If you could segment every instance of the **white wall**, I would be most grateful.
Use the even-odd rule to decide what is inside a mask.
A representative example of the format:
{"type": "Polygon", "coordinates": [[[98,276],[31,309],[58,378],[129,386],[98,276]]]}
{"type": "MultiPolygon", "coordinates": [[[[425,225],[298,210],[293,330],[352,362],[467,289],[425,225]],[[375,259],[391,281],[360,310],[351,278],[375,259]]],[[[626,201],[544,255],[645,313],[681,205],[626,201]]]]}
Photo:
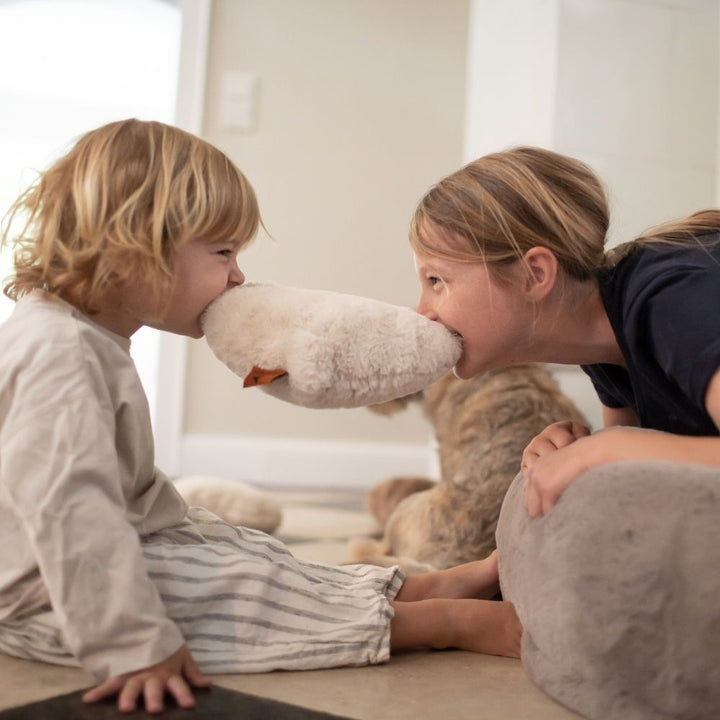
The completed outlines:
{"type": "Polygon", "coordinates": [[[558,65],[555,142],[558,150],[581,157],[597,170],[610,189],[612,204],[611,243],[626,241],[647,227],[715,204],[718,119],[718,31],[719,5],[717,0],[665,0],[654,2],[634,0],[562,0],[558,38],[561,61],[558,65]]]}
{"type": "Polygon", "coordinates": [[[511,2],[499,2],[495,0],[471,0],[470,12],[466,106],[466,122],[464,130],[464,160],[468,161],[503,148],[520,144],[535,145],[548,148],[552,146],[555,133],[556,86],[559,57],[558,43],[560,0],[518,0],[511,2]]]}

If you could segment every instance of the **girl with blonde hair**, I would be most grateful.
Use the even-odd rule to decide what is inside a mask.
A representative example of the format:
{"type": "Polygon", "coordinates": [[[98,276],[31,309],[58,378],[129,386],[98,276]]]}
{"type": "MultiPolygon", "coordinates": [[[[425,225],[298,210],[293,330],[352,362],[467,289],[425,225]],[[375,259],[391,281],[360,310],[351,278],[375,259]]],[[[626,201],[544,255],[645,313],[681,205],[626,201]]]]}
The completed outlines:
{"type": "Polygon", "coordinates": [[[195,338],[202,337],[201,317],[208,304],[246,279],[236,263],[237,252],[251,241],[261,222],[255,195],[246,178],[223,153],[197,137],[160,123],[130,120],[113,123],[86,134],[20,197],[8,214],[2,240],[15,248],[15,274],[6,282],[6,292],[17,304],[0,334],[0,651],[20,657],[83,667],[100,683],[83,696],[89,703],[117,693],[119,710],[131,711],[141,698],[148,712],[160,712],[166,691],[184,708],[195,704],[191,688],[209,684],[203,673],[258,672],[386,662],[391,651],[419,645],[518,655],[521,629],[511,603],[490,601],[499,586],[496,556],[450,570],[404,578],[398,569],[363,566],[332,567],[296,560],[279,541],[258,531],[229,525],[202,508],[188,508],[168,478],[155,467],[148,405],[129,353],[131,335],[144,325],[195,338]]]}
{"type": "Polygon", "coordinates": [[[571,422],[552,424],[526,447],[521,464],[527,479],[525,503],[531,516],[548,513],[571,482],[591,468],[621,461],[667,461],[684,465],[677,473],[692,472],[692,466],[720,467],[720,313],[720,212],[711,209],[659,227],[609,253],[605,251],[609,214],[603,186],[591,169],[580,161],[541,148],[520,147],[482,157],[440,181],[421,200],[412,221],[410,239],[422,288],[418,311],[461,335],[465,349],[455,371],[462,379],[507,364],[537,361],[580,365],[591,378],[602,404],[605,429],[591,434],[588,428],[571,422]]]}

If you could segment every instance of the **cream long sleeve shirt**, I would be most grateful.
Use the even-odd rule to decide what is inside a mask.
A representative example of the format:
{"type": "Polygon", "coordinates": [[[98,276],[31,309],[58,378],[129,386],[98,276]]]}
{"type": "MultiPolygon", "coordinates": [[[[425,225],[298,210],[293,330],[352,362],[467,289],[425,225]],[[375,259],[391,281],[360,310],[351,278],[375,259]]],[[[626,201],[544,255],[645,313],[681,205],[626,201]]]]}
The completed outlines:
{"type": "Polygon", "coordinates": [[[154,449],[147,401],[129,353],[130,341],[101,328],[68,304],[37,291],[19,300],[12,316],[0,329],[0,592],[0,623],[51,603],[70,650],[98,680],[150,666],[168,657],[184,643],[180,632],[168,616],[144,565],[139,536],[180,523],[188,509],[170,481],[154,467],[154,449]]]}

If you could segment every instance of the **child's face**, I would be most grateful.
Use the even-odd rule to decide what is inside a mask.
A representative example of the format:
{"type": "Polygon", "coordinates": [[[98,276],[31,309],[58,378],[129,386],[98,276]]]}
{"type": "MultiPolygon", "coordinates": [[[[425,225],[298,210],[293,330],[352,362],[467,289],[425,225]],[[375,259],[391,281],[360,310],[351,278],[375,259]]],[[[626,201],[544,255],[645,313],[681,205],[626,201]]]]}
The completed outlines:
{"type": "Polygon", "coordinates": [[[514,289],[514,283],[507,287],[493,280],[484,262],[456,262],[439,258],[420,252],[415,252],[415,263],[421,286],[421,293],[417,311],[432,320],[440,322],[450,330],[460,335],[463,341],[463,353],[455,368],[456,376],[465,379],[500,366],[522,361],[530,335],[531,311],[521,292],[514,289]]]}
{"type": "Polygon", "coordinates": [[[166,311],[161,321],[152,323],[153,327],[170,332],[199,339],[203,334],[200,319],[203,312],[209,304],[225,291],[241,284],[245,281],[245,276],[239,268],[236,259],[239,248],[236,243],[229,241],[210,242],[203,240],[190,240],[178,250],[175,260],[174,271],[175,280],[166,311]]]}

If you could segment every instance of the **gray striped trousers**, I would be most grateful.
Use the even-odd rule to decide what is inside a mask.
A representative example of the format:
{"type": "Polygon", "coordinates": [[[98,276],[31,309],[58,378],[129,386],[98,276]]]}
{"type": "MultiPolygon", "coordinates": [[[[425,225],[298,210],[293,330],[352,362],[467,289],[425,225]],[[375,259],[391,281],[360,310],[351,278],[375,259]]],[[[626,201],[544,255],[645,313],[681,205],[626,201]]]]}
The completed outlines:
{"type": "MultiPolygon", "coordinates": [[[[394,612],[390,604],[405,579],[397,568],[387,569],[368,565],[328,566],[296,559],[280,541],[259,531],[229,525],[202,508],[191,508],[184,523],[141,538],[149,576],[157,587],[170,618],[178,625],[195,660],[205,673],[246,673],[368,665],[387,661],[390,653],[390,622],[394,612]]],[[[0,624],[0,650],[10,655],[65,665],[79,665],[66,648],[54,613],[47,607],[35,614],[0,624]]]]}

